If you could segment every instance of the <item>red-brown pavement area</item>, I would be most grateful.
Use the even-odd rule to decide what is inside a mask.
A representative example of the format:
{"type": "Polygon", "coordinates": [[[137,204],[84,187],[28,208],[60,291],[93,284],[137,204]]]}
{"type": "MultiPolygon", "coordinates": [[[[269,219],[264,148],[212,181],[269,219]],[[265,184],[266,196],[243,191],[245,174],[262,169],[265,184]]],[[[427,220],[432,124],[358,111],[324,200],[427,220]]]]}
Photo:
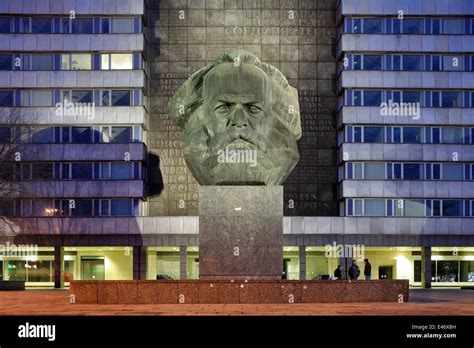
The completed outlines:
{"type": "Polygon", "coordinates": [[[69,304],[69,290],[46,290],[4,291],[0,292],[0,315],[64,315],[69,316],[98,315],[175,315],[179,316],[214,315],[255,315],[259,316],[278,315],[415,315],[474,315],[474,290],[445,289],[417,290],[410,290],[410,303],[345,303],[337,304],[331,303],[305,304],[182,304],[152,305],[148,304],[134,305],[99,305],[69,304]]]}

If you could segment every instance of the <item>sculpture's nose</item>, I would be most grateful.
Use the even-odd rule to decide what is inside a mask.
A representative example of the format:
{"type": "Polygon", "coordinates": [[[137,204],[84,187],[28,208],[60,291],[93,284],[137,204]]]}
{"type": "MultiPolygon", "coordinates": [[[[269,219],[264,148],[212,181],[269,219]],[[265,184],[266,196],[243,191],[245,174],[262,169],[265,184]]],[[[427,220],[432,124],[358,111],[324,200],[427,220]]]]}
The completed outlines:
{"type": "Polygon", "coordinates": [[[248,126],[248,123],[247,118],[244,111],[241,107],[236,107],[236,108],[233,114],[230,119],[230,126],[233,127],[240,128],[244,128],[248,126]]]}

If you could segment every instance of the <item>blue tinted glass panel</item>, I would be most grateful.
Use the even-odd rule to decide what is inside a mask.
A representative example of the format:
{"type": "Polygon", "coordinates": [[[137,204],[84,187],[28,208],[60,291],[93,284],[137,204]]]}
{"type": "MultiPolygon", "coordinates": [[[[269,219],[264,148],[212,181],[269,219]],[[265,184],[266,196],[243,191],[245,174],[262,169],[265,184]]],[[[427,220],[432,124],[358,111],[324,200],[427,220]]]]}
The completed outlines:
{"type": "Polygon", "coordinates": [[[464,34],[464,19],[443,19],[443,34],[464,34]]]}
{"type": "Polygon", "coordinates": [[[401,70],[401,56],[399,55],[394,55],[393,58],[393,70],[401,70]]]}
{"type": "Polygon", "coordinates": [[[423,56],[421,55],[404,55],[403,58],[403,70],[412,71],[418,71],[423,70],[423,56]]]}
{"type": "Polygon", "coordinates": [[[463,165],[461,164],[444,164],[443,167],[443,180],[463,180],[463,165]]]}
{"type": "Polygon", "coordinates": [[[382,99],[382,95],[381,91],[364,91],[364,106],[380,106],[382,99]]]}
{"type": "Polygon", "coordinates": [[[455,92],[443,91],[442,94],[442,107],[452,108],[461,107],[462,107],[462,93],[460,92],[455,92]]]}
{"type": "Polygon", "coordinates": [[[71,98],[73,103],[92,103],[92,91],[88,90],[75,90],[77,91],[72,91],[72,93],[71,98]]]}
{"type": "Polygon", "coordinates": [[[440,34],[440,19],[432,19],[432,34],[436,35],[439,34],[440,34]]]}
{"type": "Polygon", "coordinates": [[[6,107],[10,107],[13,106],[13,91],[0,91],[0,106],[6,107]]]}
{"type": "Polygon", "coordinates": [[[361,19],[353,19],[352,22],[352,33],[361,33],[361,27],[362,29],[361,23],[361,19]]]}
{"type": "Polygon", "coordinates": [[[362,95],[361,91],[354,91],[353,94],[353,105],[356,106],[361,106],[362,104],[362,95]]]}
{"type": "Polygon", "coordinates": [[[92,163],[72,163],[71,175],[71,179],[80,180],[88,180],[92,179],[92,163]]]}
{"type": "Polygon", "coordinates": [[[354,127],[354,142],[361,142],[362,140],[362,127],[354,127]]]}
{"type": "Polygon", "coordinates": [[[72,33],[79,34],[92,34],[93,32],[93,22],[92,18],[77,18],[72,20],[71,21],[72,29],[72,33]]]}
{"type": "Polygon", "coordinates": [[[0,33],[10,33],[11,31],[11,18],[0,18],[0,33]]]}
{"type": "Polygon", "coordinates": [[[384,137],[383,134],[384,128],[382,127],[364,127],[364,142],[369,143],[380,143],[384,141],[384,137]]]}
{"type": "Polygon", "coordinates": [[[439,180],[441,177],[441,165],[439,164],[433,164],[433,179],[435,180],[439,180]]]}
{"type": "Polygon", "coordinates": [[[127,90],[112,90],[112,106],[130,106],[131,104],[131,91],[127,90]]]}
{"type": "Polygon", "coordinates": [[[402,165],[398,163],[393,165],[394,168],[393,179],[397,180],[401,180],[402,178],[402,169],[401,171],[402,165]]]}
{"type": "Polygon", "coordinates": [[[444,200],[442,203],[443,211],[442,209],[443,215],[444,216],[462,216],[463,214],[463,201],[459,200],[444,200]]]}
{"type": "Polygon", "coordinates": [[[400,143],[401,141],[401,128],[399,127],[394,127],[393,130],[393,142],[396,143],[400,143]]]}
{"type": "Polygon", "coordinates": [[[10,54],[0,54],[0,70],[11,70],[12,68],[12,55],[10,54]]]}
{"type": "Polygon", "coordinates": [[[34,33],[52,33],[52,20],[49,18],[43,19],[45,18],[33,18],[32,21],[32,28],[31,32],[34,33]]]}
{"type": "Polygon", "coordinates": [[[382,56],[380,55],[364,55],[364,70],[381,70],[382,68],[382,56]]]}
{"type": "Polygon", "coordinates": [[[360,55],[353,55],[353,69],[356,70],[361,70],[362,68],[362,56],[360,55]]]}
{"type": "Polygon", "coordinates": [[[402,20],[403,32],[405,34],[423,34],[423,20],[421,19],[404,19],[402,20]]]}
{"type": "Polygon", "coordinates": [[[72,127],[71,130],[72,139],[72,143],[91,143],[92,141],[92,131],[91,127],[72,127]]]}
{"type": "Polygon", "coordinates": [[[75,207],[73,210],[71,207],[71,215],[74,216],[92,216],[92,200],[75,200],[75,207]]]}
{"type": "Polygon", "coordinates": [[[405,163],[403,167],[404,173],[404,180],[421,180],[421,165],[417,163],[405,163]]]}
{"type": "Polygon", "coordinates": [[[420,127],[404,127],[403,132],[403,142],[406,143],[421,143],[422,141],[422,128],[420,127]]]}
{"type": "Polygon", "coordinates": [[[111,200],[111,215],[116,216],[131,216],[132,214],[132,200],[128,199],[120,200],[119,198],[118,200],[114,199],[115,200],[111,200]]]}
{"type": "Polygon", "coordinates": [[[406,103],[420,103],[421,105],[421,92],[419,91],[404,91],[403,94],[403,102],[406,103]]]}
{"type": "Polygon", "coordinates": [[[401,32],[401,20],[395,19],[392,22],[393,29],[393,33],[396,34],[402,33],[401,32]]]}
{"type": "Polygon", "coordinates": [[[367,34],[379,34],[383,32],[383,19],[369,18],[371,19],[366,18],[365,20],[364,18],[364,33],[367,34]]]}

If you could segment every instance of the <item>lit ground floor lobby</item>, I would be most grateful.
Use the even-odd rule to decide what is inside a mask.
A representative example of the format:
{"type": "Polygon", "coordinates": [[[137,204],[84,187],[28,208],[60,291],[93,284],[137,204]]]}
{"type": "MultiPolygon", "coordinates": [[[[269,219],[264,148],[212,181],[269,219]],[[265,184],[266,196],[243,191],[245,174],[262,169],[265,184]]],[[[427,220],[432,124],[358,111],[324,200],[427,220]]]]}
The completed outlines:
{"type": "MultiPolygon", "coordinates": [[[[23,281],[28,289],[61,287],[68,288],[70,280],[90,280],[175,279],[199,279],[199,251],[197,246],[150,246],[146,247],[120,246],[66,247],[41,247],[29,252],[12,252],[0,254],[0,279],[23,281]]],[[[431,287],[474,287],[474,247],[370,247],[351,249],[353,254],[347,256],[347,249],[330,248],[323,246],[285,246],[283,251],[282,278],[292,280],[330,280],[339,264],[343,263],[344,270],[354,258],[362,271],[359,279],[363,279],[364,259],[368,259],[372,267],[372,279],[408,279],[412,288],[423,287],[430,283],[431,287]]]]}

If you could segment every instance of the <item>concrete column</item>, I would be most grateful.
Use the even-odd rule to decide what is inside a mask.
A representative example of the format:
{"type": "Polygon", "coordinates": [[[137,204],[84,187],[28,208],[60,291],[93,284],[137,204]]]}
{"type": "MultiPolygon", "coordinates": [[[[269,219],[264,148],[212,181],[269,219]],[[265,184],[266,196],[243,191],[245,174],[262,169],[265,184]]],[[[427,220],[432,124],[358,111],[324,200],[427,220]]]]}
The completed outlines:
{"type": "Polygon", "coordinates": [[[133,249],[133,279],[136,280],[145,280],[146,278],[146,247],[140,246],[134,246],[133,249]]]}
{"type": "Polygon", "coordinates": [[[180,254],[180,280],[186,280],[187,276],[186,272],[187,268],[187,246],[180,246],[179,252],[180,254]]]}
{"type": "Polygon", "coordinates": [[[306,280],[306,246],[299,246],[299,279],[302,280],[306,280]]]}
{"type": "MultiPolygon", "coordinates": [[[[339,263],[336,267],[340,264],[342,267],[341,266],[341,271],[342,279],[349,279],[348,271],[352,264],[352,258],[342,257],[338,259],[339,263]]],[[[331,277],[334,276],[334,270],[331,270],[331,274],[330,275],[331,277]]]]}
{"type": "Polygon", "coordinates": [[[59,246],[55,246],[54,249],[54,287],[57,288],[64,288],[64,247],[59,246]]]}
{"type": "Polygon", "coordinates": [[[431,271],[431,246],[427,246],[429,247],[422,247],[421,250],[421,284],[422,288],[431,288],[431,280],[432,276],[431,271]]]}

